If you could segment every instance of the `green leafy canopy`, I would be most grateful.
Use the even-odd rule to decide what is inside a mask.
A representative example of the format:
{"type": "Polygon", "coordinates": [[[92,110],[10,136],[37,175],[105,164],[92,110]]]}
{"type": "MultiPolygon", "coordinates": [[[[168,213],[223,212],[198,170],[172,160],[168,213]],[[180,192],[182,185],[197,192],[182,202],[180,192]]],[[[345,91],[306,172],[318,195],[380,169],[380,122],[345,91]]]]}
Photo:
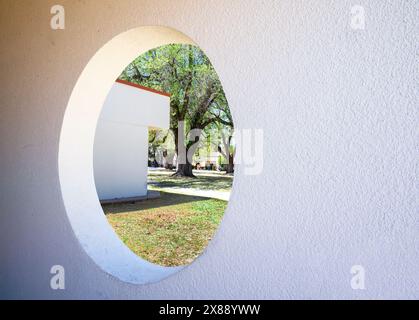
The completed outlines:
{"type": "Polygon", "coordinates": [[[179,121],[185,121],[186,129],[203,129],[212,123],[219,123],[233,128],[233,123],[226,97],[218,77],[208,58],[199,47],[191,45],[173,44],[153,49],[139,56],[121,73],[120,78],[147,87],[166,92],[171,93],[170,108],[171,106],[170,129],[177,131],[179,121]]]}

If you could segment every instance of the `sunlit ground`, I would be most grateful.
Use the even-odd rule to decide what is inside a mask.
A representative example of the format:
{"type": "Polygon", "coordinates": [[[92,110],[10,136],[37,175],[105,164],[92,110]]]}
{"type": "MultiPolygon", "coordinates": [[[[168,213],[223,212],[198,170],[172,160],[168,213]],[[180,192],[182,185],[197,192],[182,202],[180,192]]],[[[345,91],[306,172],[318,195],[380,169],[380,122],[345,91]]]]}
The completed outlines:
{"type": "Polygon", "coordinates": [[[135,253],[148,261],[165,266],[176,266],[188,264],[200,255],[214,235],[228,203],[223,198],[228,198],[232,183],[232,176],[218,173],[198,173],[196,178],[174,178],[169,175],[173,172],[163,171],[157,172],[150,170],[149,175],[149,188],[161,191],[161,198],[153,199],[132,203],[102,205],[108,220],[124,243],[135,253]],[[215,197],[203,197],[201,193],[207,195],[215,197]]]}

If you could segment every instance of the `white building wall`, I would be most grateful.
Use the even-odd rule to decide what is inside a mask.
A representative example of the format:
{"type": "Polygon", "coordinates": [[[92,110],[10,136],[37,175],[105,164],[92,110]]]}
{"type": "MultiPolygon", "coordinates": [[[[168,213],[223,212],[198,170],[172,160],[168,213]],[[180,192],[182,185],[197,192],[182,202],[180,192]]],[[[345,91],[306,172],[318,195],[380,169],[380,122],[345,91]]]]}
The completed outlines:
{"type": "Polygon", "coordinates": [[[169,125],[170,107],[170,98],[166,96],[117,82],[112,88],[107,97],[100,116],[96,130],[94,146],[94,171],[95,183],[99,198],[101,200],[143,196],[147,194],[148,139],[148,126],[158,127],[167,129],[169,125]]]}
{"type": "Polygon", "coordinates": [[[99,198],[101,200],[142,196],[147,194],[148,133],[147,127],[130,125],[111,122],[103,120],[98,123],[97,133],[95,138],[94,161],[94,167],[95,183],[99,198]]]}

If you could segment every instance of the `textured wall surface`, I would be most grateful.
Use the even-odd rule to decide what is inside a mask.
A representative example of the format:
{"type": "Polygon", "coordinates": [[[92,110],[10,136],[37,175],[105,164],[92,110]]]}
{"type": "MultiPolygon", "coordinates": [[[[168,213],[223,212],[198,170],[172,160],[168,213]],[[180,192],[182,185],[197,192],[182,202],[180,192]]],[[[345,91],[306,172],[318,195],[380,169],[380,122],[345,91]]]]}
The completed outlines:
{"type": "Polygon", "coordinates": [[[417,120],[418,92],[417,36],[419,32],[418,1],[350,0],[214,1],[140,1],[136,0],[104,1],[59,1],[66,8],[66,30],[50,30],[50,8],[56,1],[4,1],[0,2],[0,91],[0,165],[1,171],[0,188],[0,297],[5,298],[275,298],[419,298],[419,244],[418,199],[416,186],[418,125],[417,120]],[[203,255],[187,268],[158,283],[146,285],[133,285],[122,282],[103,272],[83,251],[69,224],[61,196],[58,174],[58,142],[65,109],[72,90],[85,65],[98,49],[119,33],[143,25],[166,25],[182,31],[196,41],[211,59],[221,79],[238,128],[264,128],[264,172],[256,176],[246,176],[240,166],[236,174],[231,199],[219,231],[203,255]],[[66,271],[66,290],[52,291],[49,286],[51,265],[62,264],[66,271]],[[357,264],[364,265],[366,272],[366,290],[352,290],[350,268],[357,264]],[[364,31],[350,28],[351,8],[355,3],[365,7],[366,22],[364,31]]]}

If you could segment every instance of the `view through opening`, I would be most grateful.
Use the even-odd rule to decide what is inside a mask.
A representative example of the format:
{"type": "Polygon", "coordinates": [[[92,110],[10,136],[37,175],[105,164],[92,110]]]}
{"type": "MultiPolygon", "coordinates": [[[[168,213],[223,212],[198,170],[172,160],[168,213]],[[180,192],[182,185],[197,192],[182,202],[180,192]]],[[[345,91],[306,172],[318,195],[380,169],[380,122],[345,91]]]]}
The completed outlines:
{"type": "Polygon", "coordinates": [[[227,206],[233,182],[235,143],[233,136],[234,126],[227,100],[220,81],[208,58],[199,47],[187,44],[169,44],[152,49],[140,55],[125,68],[113,85],[106,99],[97,125],[93,152],[95,185],[106,219],[126,246],[138,256],[156,265],[172,267],[189,264],[200,255],[214,236],[227,206]]]}

